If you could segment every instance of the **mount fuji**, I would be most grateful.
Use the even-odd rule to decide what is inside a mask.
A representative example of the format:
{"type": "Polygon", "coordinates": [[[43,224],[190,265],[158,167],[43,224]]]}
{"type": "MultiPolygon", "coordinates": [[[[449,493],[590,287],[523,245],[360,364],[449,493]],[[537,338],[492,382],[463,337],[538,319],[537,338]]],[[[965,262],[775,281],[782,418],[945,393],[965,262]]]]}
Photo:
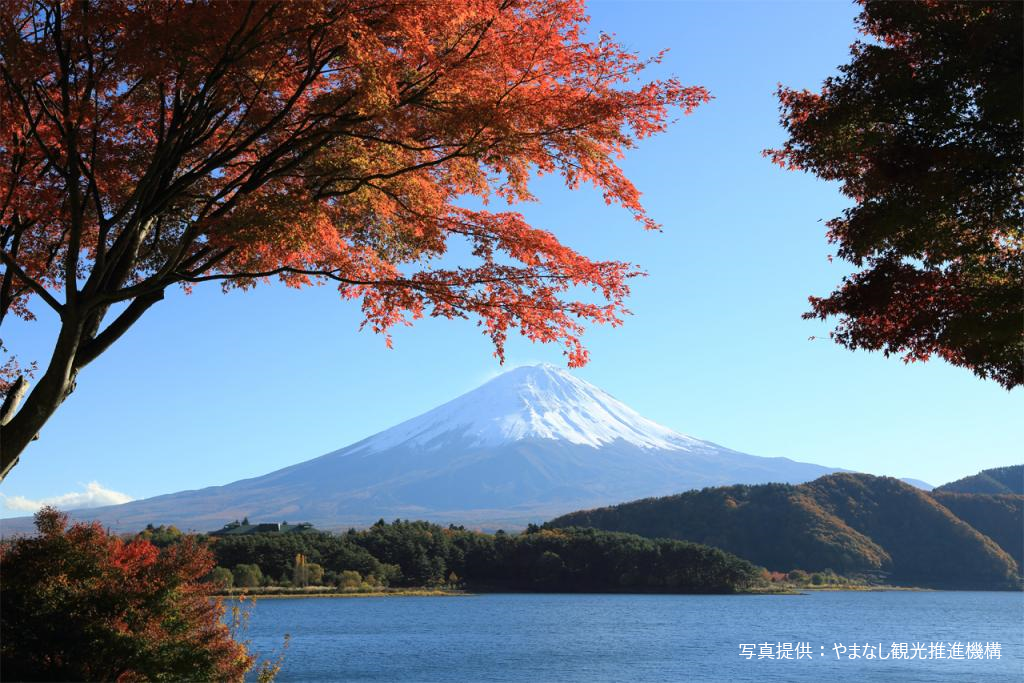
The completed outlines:
{"type": "MultiPolygon", "coordinates": [[[[74,518],[95,519],[115,530],[136,530],[150,523],[206,531],[247,515],[251,520],[309,522],[324,529],[368,525],[380,518],[409,518],[490,528],[514,528],[576,510],[711,486],[775,482],[800,483],[838,470],[779,457],[767,458],[745,454],[678,433],[645,418],[601,389],[551,365],[514,368],[470,392],[410,420],[334,452],[262,476],[225,485],[164,495],[114,506],[71,512],[74,518]]],[[[5,531],[13,531],[15,520],[4,520],[5,531]]]]}

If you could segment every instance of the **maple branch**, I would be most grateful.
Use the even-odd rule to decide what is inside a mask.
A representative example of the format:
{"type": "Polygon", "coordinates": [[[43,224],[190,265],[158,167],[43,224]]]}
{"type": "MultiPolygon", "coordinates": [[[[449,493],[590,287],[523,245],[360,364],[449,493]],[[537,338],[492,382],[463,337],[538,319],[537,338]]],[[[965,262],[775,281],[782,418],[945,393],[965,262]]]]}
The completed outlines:
{"type": "MultiPolygon", "coordinates": [[[[14,271],[7,267],[3,274],[2,283],[0,283],[0,325],[4,319],[13,303],[26,288],[14,288],[14,271]]],[[[11,258],[15,259],[19,249],[22,231],[19,227],[20,222],[16,214],[12,220],[10,239],[11,258]]],[[[6,234],[2,242],[5,246],[8,239],[6,234]]]]}
{"type": "Polygon", "coordinates": [[[425,290],[429,289],[433,286],[447,288],[504,282],[513,282],[533,279],[558,281],[572,279],[568,276],[555,274],[531,274],[518,277],[513,276],[485,278],[480,278],[457,283],[431,282],[420,282],[407,278],[399,278],[375,280],[356,280],[339,275],[340,269],[327,270],[317,269],[306,269],[290,266],[283,266],[265,271],[240,271],[199,276],[181,275],[176,280],[191,283],[220,280],[239,279],[258,279],[283,274],[304,275],[314,277],[324,277],[345,284],[361,286],[394,286],[425,290]]]}
{"type": "Polygon", "coordinates": [[[116,343],[174,285],[226,280],[245,286],[276,276],[290,284],[335,281],[343,294],[362,299],[367,323],[381,333],[408,316],[480,317],[500,353],[507,331],[518,326],[531,339],[563,343],[580,363],[582,322],[616,322],[631,274],[627,264],[592,262],[518,216],[466,210],[458,204],[464,194],[526,200],[533,170],[562,172],[571,188],[578,179],[592,182],[636,213],[644,209],[614,159],[638,135],[660,130],[667,107],[685,101],[674,82],[630,89],[624,76],[639,72],[638,60],[611,41],[585,42],[580,36],[581,8],[564,0],[459,0],[457,14],[440,2],[309,3],[267,2],[170,3],[154,14],[131,2],[114,13],[90,3],[31,0],[9,8],[0,0],[0,108],[0,146],[8,153],[0,166],[0,307],[22,315],[35,293],[62,317],[48,367],[4,428],[0,479],[72,391],[79,371],[116,343]],[[471,242],[473,263],[448,268],[433,265],[452,241],[471,242]],[[571,301],[576,288],[588,287],[609,302],[604,306],[571,301]]]}
{"type": "Polygon", "coordinates": [[[28,383],[24,375],[20,375],[14,383],[8,390],[0,408],[0,427],[8,423],[15,413],[21,401],[28,389],[28,383]]]}
{"type": "MultiPolygon", "coordinates": [[[[84,217],[84,209],[81,196],[78,145],[78,126],[72,121],[71,108],[71,77],[73,58],[69,51],[65,49],[63,27],[63,12],[57,11],[54,15],[54,45],[58,59],[59,71],[58,82],[60,94],[61,129],[66,148],[66,168],[67,192],[70,205],[70,227],[68,243],[65,253],[64,276],[65,299],[68,305],[73,305],[78,297],[77,276],[84,217]]],[[[83,13],[87,11],[88,4],[84,3],[79,6],[83,13]]]]}
{"type": "Polygon", "coordinates": [[[8,252],[4,250],[0,252],[0,259],[11,271],[37,294],[55,311],[62,316],[64,315],[64,306],[57,301],[42,285],[25,273],[8,252]]]}
{"type": "Polygon", "coordinates": [[[253,271],[249,272],[239,271],[228,273],[219,273],[208,275],[192,275],[185,273],[179,273],[177,279],[183,282],[196,283],[208,281],[234,279],[258,279],[283,274],[304,275],[318,277],[325,277],[345,284],[358,285],[370,285],[389,284],[396,281],[363,281],[344,278],[338,274],[340,269],[327,270],[311,269],[305,269],[289,266],[283,266],[264,271],[253,271]]]}
{"type": "Polygon", "coordinates": [[[94,360],[105,351],[125,333],[150,307],[164,298],[164,290],[160,289],[155,292],[134,299],[123,312],[101,332],[78,349],[74,359],[74,368],[80,369],[94,360]]]}
{"type": "MultiPolygon", "coordinates": [[[[38,130],[39,121],[44,113],[53,118],[45,104],[37,98],[41,106],[38,116],[33,116],[32,107],[27,97],[14,76],[6,66],[5,60],[0,59],[0,74],[4,75],[4,80],[11,93],[15,95],[23,111],[23,115],[31,124],[28,128],[28,132],[35,141],[46,157],[51,167],[55,169],[61,176],[66,178],[66,172],[57,161],[57,155],[43,139],[38,130]]],[[[59,122],[54,124],[59,128],[59,122]]]]}
{"type": "MultiPolygon", "coordinates": [[[[250,4],[236,31],[227,42],[221,56],[204,79],[199,93],[181,108],[175,107],[167,137],[155,151],[149,168],[137,185],[130,198],[110,220],[116,222],[127,216],[133,206],[135,216],[117,238],[111,250],[111,255],[118,259],[128,250],[136,251],[140,240],[135,240],[136,233],[202,175],[209,173],[225,160],[237,155],[254,140],[282,119],[289,107],[234,149],[230,155],[222,158],[217,154],[206,158],[198,170],[194,168],[171,182],[173,173],[188,150],[193,149],[212,134],[229,115],[229,110],[223,111],[220,120],[214,124],[215,112],[209,110],[203,115],[208,95],[230,66],[243,54],[255,49],[255,44],[239,54],[233,54],[232,49],[237,39],[245,32],[255,4],[250,4]],[[160,198],[153,206],[148,205],[156,196],[160,198]],[[190,113],[182,113],[182,109],[194,110],[190,113]],[[182,185],[183,179],[191,174],[190,178],[182,185]],[[201,131],[207,129],[205,136],[201,131]]],[[[254,36],[265,21],[281,6],[274,3],[257,21],[240,44],[254,36]]],[[[292,99],[292,106],[302,89],[298,88],[292,99]]]]}

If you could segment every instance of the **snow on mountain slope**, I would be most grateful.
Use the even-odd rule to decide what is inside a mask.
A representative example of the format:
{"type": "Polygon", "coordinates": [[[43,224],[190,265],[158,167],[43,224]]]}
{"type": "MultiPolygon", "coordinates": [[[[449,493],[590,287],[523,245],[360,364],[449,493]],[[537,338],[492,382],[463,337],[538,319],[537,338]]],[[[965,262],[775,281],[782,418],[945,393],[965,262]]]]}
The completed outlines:
{"type": "MultiPolygon", "coordinates": [[[[837,470],[783,458],[756,457],[677,433],[642,416],[602,390],[556,367],[544,365],[516,368],[443,405],[345,448],[260,476],[220,486],[174,493],[115,506],[80,511],[75,518],[94,519],[115,530],[136,530],[151,522],[207,532],[243,516],[264,521],[307,521],[324,528],[368,525],[380,518],[421,519],[486,528],[515,528],[577,510],[711,486],[776,482],[800,483],[837,470]]],[[[27,519],[0,521],[3,533],[30,529],[27,519]]]]}
{"type": "Polygon", "coordinates": [[[440,448],[441,437],[459,434],[467,445],[476,447],[493,446],[529,438],[558,440],[573,444],[598,447],[620,440],[640,447],[674,450],[690,450],[702,443],[645,418],[607,393],[559,368],[546,364],[519,367],[494,378],[480,387],[424,414],[382,432],[360,443],[365,450],[382,451],[401,445],[421,447],[428,450],[440,448]]]}

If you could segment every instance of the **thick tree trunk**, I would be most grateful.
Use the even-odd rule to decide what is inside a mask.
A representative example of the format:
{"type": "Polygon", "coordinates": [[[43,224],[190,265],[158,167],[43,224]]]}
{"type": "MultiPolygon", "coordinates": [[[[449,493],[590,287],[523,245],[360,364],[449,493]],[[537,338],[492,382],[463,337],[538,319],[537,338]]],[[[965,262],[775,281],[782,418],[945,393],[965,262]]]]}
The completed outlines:
{"type": "Polygon", "coordinates": [[[44,424],[56,411],[64,400],[74,390],[76,374],[75,357],[80,344],[83,326],[80,320],[65,320],[55,345],[53,354],[45,373],[29,394],[20,408],[0,430],[0,482],[4,479],[17,462],[24,449],[36,438],[44,424]]]}
{"type": "Polygon", "coordinates": [[[8,397],[14,405],[5,404],[0,410],[0,481],[4,480],[26,447],[39,435],[41,429],[74,389],[78,372],[104,352],[115,342],[153,305],[164,298],[163,289],[137,297],[101,332],[99,328],[109,306],[82,306],[79,310],[91,311],[85,314],[64,310],[61,330],[45,373],[29,394],[19,409],[16,404],[19,397],[14,394],[24,392],[24,383],[8,397]]]}
{"type": "Polygon", "coordinates": [[[0,427],[8,423],[15,413],[29,387],[29,383],[23,374],[11,385],[0,408],[0,427]]]}

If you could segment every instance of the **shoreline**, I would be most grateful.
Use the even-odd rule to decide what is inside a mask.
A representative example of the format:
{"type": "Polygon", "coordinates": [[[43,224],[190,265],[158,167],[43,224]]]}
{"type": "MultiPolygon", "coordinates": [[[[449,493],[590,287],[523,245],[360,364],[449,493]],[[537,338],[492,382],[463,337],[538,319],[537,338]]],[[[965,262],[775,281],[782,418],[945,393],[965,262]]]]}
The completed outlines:
{"type": "MultiPolygon", "coordinates": [[[[234,591],[214,593],[211,597],[230,600],[246,599],[325,598],[424,597],[471,597],[494,593],[546,594],[548,592],[504,590],[480,590],[476,591],[422,588],[389,589],[366,591],[308,590],[258,588],[253,591],[234,591]]],[[[803,595],[818,592],[935,592],[941,589],[923,587],[882,585],[884,586],[846,586],[808,587],[802,586],[756,589],[731,593],[718,593],[714,595],[757,596],[783,596],[803,595]]],[[[585,593],[594,594],[621,595],[625,594],[648,595],[710,595],[706,593],[658,593],[644,592],[634,593],[614,591],[608,592],[585,593]]]]}
{"type": "Polygon", "coordinates": [[[903,586],[893,586],[884,585],[880,586],[828,586],[824,587],[808,586],[781,587],[777,589],[751,590],[740,594],[757,595],[800,595],[821,592],[934,592],[943,590],[925,587],[903,586]]]}
{"type": "Polygon", "coordinates": [[[471,596],[476,594],[464,591],[436,589],[411,589],[368,591],[294,591],[257,589],[253,592],[234,591],[214,593],[211,597],[232,600],[243,599],[316,598],[320,597],[331,598],[399,597],[446,597],[471,596]]]}

